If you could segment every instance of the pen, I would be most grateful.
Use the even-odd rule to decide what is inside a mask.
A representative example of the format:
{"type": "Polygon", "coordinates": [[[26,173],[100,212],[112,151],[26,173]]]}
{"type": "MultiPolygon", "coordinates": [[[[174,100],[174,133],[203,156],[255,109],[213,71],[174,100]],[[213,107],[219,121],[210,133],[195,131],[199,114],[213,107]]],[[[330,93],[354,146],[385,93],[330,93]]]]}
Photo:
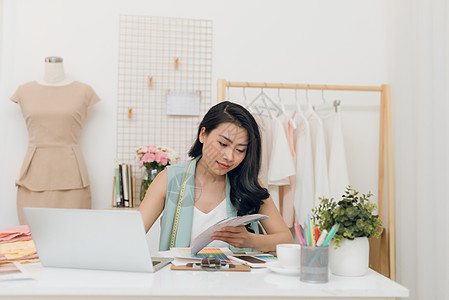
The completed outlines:
{"type": "Polygon", "coordinates": [[[340,225],[339,223],[336,223],[332,228],[324,241],[322,245],[322,247],[323,247],[327,246],[330,241],[338,230],[340,225]]]}
{"type": "Polygon", "coordinates": [[[317,242],[317,246],[321,246],[323,243],[328,233],[327,230],[324,229],[321,233],[321,234],[317,242]]]}

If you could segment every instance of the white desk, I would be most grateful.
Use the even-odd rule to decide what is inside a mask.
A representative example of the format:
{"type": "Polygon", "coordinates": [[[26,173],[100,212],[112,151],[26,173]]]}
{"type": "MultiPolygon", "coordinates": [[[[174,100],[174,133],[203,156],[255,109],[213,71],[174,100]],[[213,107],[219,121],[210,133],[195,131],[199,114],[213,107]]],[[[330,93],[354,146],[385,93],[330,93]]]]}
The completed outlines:
{"type": "Polygon", "coordinates": [[[408,289],[371,270],[365,277],[342,277],[331,275],[327,284],[308,284],[300,282],[299,277],[281,275],[265,270],[254,270],[250,272],[216,272],[194,271],[171,271],[168,266],[153,274],[72,269],[43,268],[40,263],[24,265],[27,270],[36,278],[31,280],[0,281],[0,299],[61,299],[65,297],[71,299],[109,299],[114,296],[113,300],[124,299],[181,299],[220,299],[274,299],[311,299],[328,299],[332,297],[346,299],[388,299],[406,297],[410,296],[408,289]]]}

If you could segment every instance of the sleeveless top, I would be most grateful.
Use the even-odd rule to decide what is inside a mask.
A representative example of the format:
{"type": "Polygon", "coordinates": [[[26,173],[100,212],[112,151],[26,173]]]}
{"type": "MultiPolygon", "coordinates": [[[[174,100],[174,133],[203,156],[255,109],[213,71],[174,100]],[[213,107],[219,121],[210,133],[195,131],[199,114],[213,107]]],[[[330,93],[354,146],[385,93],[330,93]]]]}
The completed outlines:
{"type": "MultiPolygon", "coordinates": [[[[160,236],[159,251],[164,251],[169,250],[171,233],[175,217],[176,209],[182,184],[188,168],[190,161],[189,161],[167,167],[167,189],[164,209],[161,220],[161,231],[160,236]]],[[[201,156],[195,158],[187,176],[186,185],[177,227],[176,237],[174,243],[174,248],[185,248],[190,246],[191,233],[193,217],[195,183],[194,179],[196,164],[201,156]]],[[[237,215],[236,210],[230,200],[230,182],[226,174],[226,211],[227,217],[234,217],[237,215]]],[[[253,252],[256,250],[249,248],[238,248],[230,246],[231,251],[240,252],[240,251],[253,252]]],[[[259,229],[256,223],[251,223],[251,227],[255,233],[259,233],[259,229]]]]}
{"type": "MultiPolygon", "coordinates": [[[[207,228],[226,218],[227,218],[226,211],[226,199],[224,199],[213,209],[207,213],[203,212],[195,206],[193,210],[193,220],[191,234],[190,245],[196,237],[200,234],[207,228]]],[[[212,248],[229,247],[229,244],[223,241],[219,240],[214,240],[205,246],[208,248],[212,248]]]]}

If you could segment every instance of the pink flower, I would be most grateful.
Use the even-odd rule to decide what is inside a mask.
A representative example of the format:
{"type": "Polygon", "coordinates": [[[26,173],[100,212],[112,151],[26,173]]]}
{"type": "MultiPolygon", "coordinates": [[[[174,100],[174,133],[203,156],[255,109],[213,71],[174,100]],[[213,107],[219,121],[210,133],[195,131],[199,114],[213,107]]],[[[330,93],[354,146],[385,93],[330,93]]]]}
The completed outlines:
{"type": "Polygon", "coordinates": [[[168,153],[164,152],[160,152],[160,162],[163,166],[167,165],[167,164],[169,160],[168,153]]]}
{"type": "Polygon", "coordinates": [[[146,162],[150,163],[156,160],[156,155],[150,152],[147,152],[141,159],[142,162],[146,162]]]}
{"type": "Polygon", "coordinates": [[[179,155],[174,151],[168,147],[151,145],[143,146],[136,149],[136,156],[138,163],[139,167],[154,168],[164,168],[169,165],[177,163],[179,159],[179,155]]]}

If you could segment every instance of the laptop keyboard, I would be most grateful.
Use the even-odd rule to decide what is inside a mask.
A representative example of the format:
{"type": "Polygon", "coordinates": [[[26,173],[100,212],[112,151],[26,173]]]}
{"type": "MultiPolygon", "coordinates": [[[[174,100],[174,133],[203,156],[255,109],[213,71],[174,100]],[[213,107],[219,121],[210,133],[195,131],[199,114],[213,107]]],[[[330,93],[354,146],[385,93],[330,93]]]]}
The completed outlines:
{"type": "Polygon", "coordinates": [[[160,261],[154,261],[153,259],[152,263],[154,267],[155,266],[159,264],[160,263],[162,262],[160,261]]]}

